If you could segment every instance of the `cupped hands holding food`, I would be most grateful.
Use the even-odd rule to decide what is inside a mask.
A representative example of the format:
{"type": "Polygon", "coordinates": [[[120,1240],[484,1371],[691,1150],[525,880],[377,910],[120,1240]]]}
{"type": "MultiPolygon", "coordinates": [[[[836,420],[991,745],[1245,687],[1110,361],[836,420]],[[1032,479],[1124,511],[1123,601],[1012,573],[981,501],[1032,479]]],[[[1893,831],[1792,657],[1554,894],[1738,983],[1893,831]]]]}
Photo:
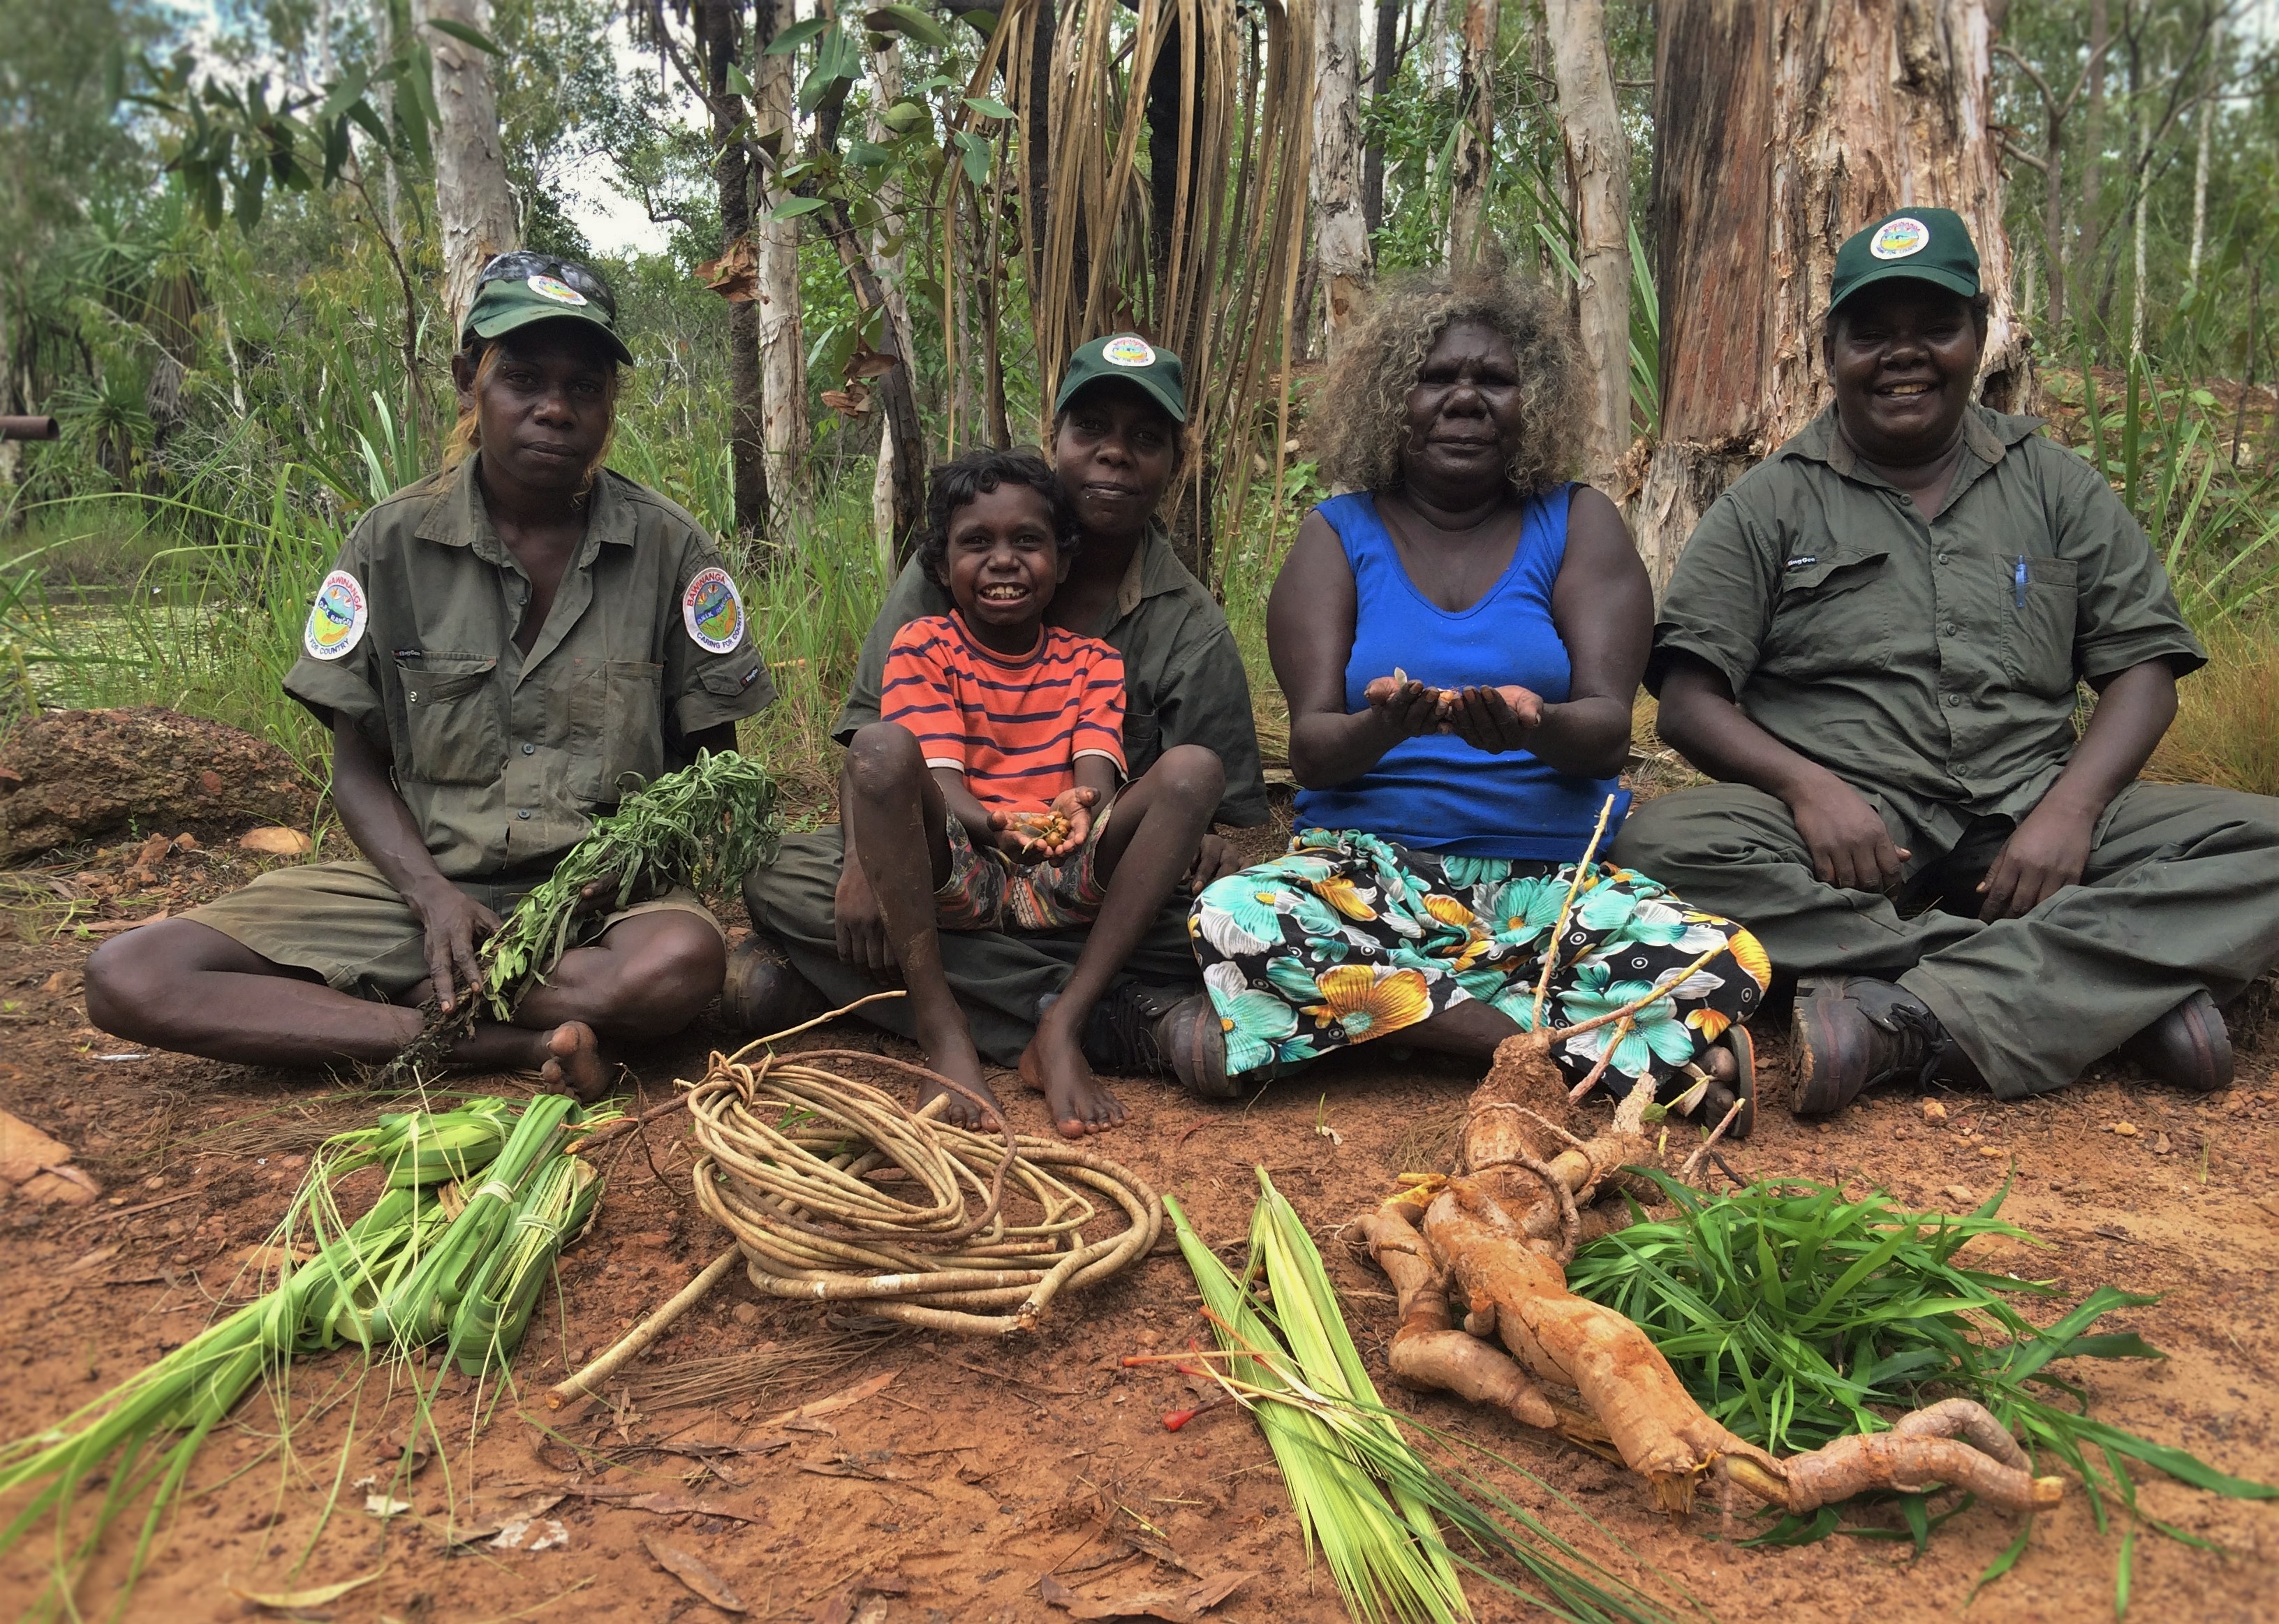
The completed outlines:
{"type": "Polygon", "coordinates": [[[1542,720],[1543,702],[1540,696],[1516,684],[1436,688],[1410,678],[1398,667],[1391,676],[1373,679],[1365,686],[1363,698],[1398,738],[1416,737],[1429,732],[1454,735],[1492,755],[1530,747],[1531,735],[1542,720]]]}
{"type": "Polygon", "coordinates": [[[1091,808],[1099,801],[1099,792],[1091,786],[1077,785],[1063,791],[1041,810],[999,810],[990,813],[989,826],[998,838],[998,848],[1018,863],[1055,861],[1078,851],[1085,844],[1092,827],[1091,808]]]}

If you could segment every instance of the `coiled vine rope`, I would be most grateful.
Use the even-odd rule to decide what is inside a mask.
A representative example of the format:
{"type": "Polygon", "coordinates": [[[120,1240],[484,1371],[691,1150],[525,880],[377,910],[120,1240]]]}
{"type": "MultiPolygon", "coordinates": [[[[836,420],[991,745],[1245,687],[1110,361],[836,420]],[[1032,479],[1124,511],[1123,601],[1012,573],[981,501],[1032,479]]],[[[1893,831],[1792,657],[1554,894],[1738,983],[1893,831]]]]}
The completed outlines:
{"type": "Polygon", "coordinates": [[[938,1120],[943,1099],[915,1113],[886,1090],[829,1069],[829,1063],[859,1063],[936,1083],[973,1099],[962,1085],[918,1066],[867,1051],[826,1050],[752,1057],[756,1043],[729,1055],[717,1054],[687,1099],[699,1153],[693,1176],[699,1205],[735,1237],[754,1286],[782,1299],[856,1304],[876,1315],[958,1334],[1001,1336],[1032,1328],[1061,1293],[1097,1285],[1145,1256],[1161,1233],[1161,1199],[1136,1174],[1078,1145],[1031,1135],[976,1133],[938,1120]],[[1107,1233],[1117,1208],[1124,1222],[1107,1233]]]}

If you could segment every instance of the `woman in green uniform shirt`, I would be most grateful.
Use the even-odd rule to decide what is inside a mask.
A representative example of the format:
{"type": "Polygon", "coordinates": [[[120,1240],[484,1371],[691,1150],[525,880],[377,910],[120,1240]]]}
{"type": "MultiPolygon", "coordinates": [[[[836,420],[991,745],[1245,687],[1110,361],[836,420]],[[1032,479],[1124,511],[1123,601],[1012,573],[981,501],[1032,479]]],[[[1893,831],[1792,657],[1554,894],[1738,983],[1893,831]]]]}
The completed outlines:
{"type": "MultiPolygon", "coordinates": [[[[419,1034],[431,995],[449,1012],[478,984],[476,946],[617,801],[627,774],[646,778],[734,743],[734,723],[773,697],[733,586],[703,529],[679,507],[602,467],[611,433],[618,367],[630,363],[606,286],[578,264],[516,252],[487,265],[453,368],[461,413],[444,471],[383,501],[361,520],[317,595],[287,688],[334,731],[334,802],[366,860],[282,868],[190,915],[120,935],[91,955],[85,977],[90,1019],[123,1038],[223,1060],[288,1067],[388,1060],[419,1034]]],[[[719,992],[725,956],[720,928],[693,894],[675,892],[605,914],[597,885],[575,946],[506,1023],[478,1022],[450,1058],[471,1068],[539,1069],[549,1084],[592,1098],[607,1082],[599,1040],[656,1037],[681,1029],[719,992]]]]}

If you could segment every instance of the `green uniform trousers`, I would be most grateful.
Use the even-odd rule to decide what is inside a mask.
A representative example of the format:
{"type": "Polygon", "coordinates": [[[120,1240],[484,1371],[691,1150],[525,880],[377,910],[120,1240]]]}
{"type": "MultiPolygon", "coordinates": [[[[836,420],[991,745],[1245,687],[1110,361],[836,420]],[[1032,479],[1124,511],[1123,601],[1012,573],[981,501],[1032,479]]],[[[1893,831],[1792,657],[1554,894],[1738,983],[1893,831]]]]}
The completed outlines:
{"type": "Polygon", "coordinates": [[[1613,848],[1616,862],[1652,875],[1695,907],[1742,922],[1761,940],[1778,976],[1845,973],[1894,979],[1931,1009],[1979,1068],[1997,1098],[2013,1099],[2061,1087],[2198,989],[2227,1004],[2279,960],[2279,800],[2206,786],[2136,783],[2122,790],[2099,821],[2082,879],[2020,917],[1981,923],[1974,888],[2012,829],[2008,819],[1978,819],[1947,851],[1930,851],[1871,793],[1898,845],[1914,848],[1897,897],[1822,884],[1785,804],[1748,786],[1721,785],[1675,792],[1632,811],[1613,848]]]}
{"type": "MultiPolygon", "coordinates": [[[[1034,1033],[1040,999],[1062,991],[1084,946],[1087,931],[1082,927],[1054,931],[941,931],[941,955],[949,983],[965,1010],[976,1048],[1000,1065],[1015,1066],[1034,1033]]],[[[757,869],[746,880],[745,893],[755,927],[771,934],[785,947],[796,969],[836,1007],[900,983],[900,977],[848,964],[838,956],[833,913],[843,851],[840,830],[829,828],[786,839],[775,863],[757,869]]],[[[1186,926],[1189,900],[1182,894],[1166,907],[1124,968],[1132,977],[1159,984],[1201,984],[1186,926]]],[[[862,1017],[908,1038],[916,1035],[904,1000],[866,1006],[862,1017]]]]}

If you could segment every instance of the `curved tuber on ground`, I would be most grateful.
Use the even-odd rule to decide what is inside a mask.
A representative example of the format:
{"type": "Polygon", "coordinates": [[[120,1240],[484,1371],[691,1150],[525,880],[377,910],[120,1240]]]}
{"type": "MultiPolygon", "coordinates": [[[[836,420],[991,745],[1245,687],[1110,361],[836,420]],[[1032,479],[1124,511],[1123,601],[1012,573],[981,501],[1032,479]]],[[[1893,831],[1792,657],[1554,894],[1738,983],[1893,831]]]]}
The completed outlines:
{"type": "Polygon", "coordinates": [[[1644,1122],[1654,1084],[1643,1079],[1618,1106],[1613,1122],[1582,1138],[1550,1046],[1579,1029],[1533,1031],[1506,1040],[1468,1107],[1459,1173],[1417,1181],[1357,1224],[1397,1292],[1400,1321],[1390,1354],[1394,1376],[1411,1387],[1444,1389],[1591,1447],[1606,1447],[1645,1479],[1655,1503],[1675,1514],[1689,1511],[1700,1482],[1714,1470],[1763,1502],[1799,1514],[1869,1490],[1958,1487],[2004,1510],[2031,1511],[2058,1503],[2061,1480],[2032,1477],[2023,1452],[1982,1406],[1952,1398],[1902,1418],[1889,1433],[1838,1439],[1813,1453],[1778,1459],[1722,1427],[1699,1407],[1646,1333],[1618,1313],[1569,1293],[1557,1255],[1576,1211],[1611,1190],[1656,1153],[1644,1122]],[[1449,1289],[1452,1280],[1468,1305],[1467,1329],[1454,1329],[1449,1289]]]}

